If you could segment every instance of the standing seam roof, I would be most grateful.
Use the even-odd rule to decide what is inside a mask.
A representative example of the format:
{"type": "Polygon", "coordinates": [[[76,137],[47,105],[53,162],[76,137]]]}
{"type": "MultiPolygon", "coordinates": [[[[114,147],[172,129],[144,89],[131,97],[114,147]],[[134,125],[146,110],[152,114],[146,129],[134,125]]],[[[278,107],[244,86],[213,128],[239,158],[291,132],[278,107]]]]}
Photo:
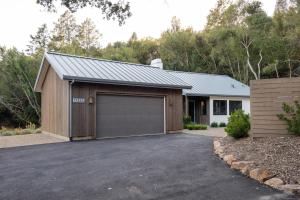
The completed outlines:
{"type": "MultiPolygon", "coordinates": [[[[173,75],[162,69],[147,65],[129,63],[114,61],[91,58],[57,53],[53,52],[45,53],[45,58],[50,64],[59,76],[65,80],[71,80],[87,82],[94,82],[114,84],[142,86],[156,87],[167,88],[179,88],[177,89],[191,88],[191,86],[179,78],[173,75]]],[[[39,81],[39,77],[38,75],[37,81],[39,81]]]]}
{"type": "Polygon", "coordinates": [[[184,95],[207,96],[239,96],[250,97],[250,87],[226,75],[221,75],[209,74],[189,72],[175,71],[167,71],[171,74],[181,79],[188,84],[192,85],[192,89],[184,89],[183,92],[184,95]]]}

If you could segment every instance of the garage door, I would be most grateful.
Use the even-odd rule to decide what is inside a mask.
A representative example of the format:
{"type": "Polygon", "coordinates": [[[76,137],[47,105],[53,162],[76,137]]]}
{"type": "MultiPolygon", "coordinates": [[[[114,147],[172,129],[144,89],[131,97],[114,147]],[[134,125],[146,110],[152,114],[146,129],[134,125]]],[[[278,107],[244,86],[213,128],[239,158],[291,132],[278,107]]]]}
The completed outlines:
{"type": "Polygon", "coordinates": [[[96,122],[97,138],[116,137],[131,136],[136,135],[159,134],[164,133],[164,98],[160,97],[129,96],[113,95],[97,95],[97,101],[96,122]]]}

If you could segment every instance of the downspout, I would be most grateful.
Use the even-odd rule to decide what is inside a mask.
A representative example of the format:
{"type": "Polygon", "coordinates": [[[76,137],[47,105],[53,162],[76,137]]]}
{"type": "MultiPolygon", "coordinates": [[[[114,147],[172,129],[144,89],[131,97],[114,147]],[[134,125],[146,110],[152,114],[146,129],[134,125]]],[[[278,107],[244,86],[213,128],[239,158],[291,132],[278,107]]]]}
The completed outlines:
{"type": "Polygon", "coordinates": [[[72,140],[72,86],[75,82],[74,78],[70,83],[69,81],[69,119],[68,117],[69,121],[69,138],[71,142],[72,140]]]}

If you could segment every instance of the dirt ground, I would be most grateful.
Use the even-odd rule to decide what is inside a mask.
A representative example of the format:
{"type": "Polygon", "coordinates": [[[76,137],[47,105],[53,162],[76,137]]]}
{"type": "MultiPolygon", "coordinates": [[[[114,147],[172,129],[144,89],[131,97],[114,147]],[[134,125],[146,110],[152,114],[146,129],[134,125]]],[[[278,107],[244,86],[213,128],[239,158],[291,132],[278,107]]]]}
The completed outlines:
{"type": "Polygon", "coordinates": [[[287,137],[281,137],[253,138],[248,138],[237,140],[232,139],[234,138],[226,137],[218,140],[225,145],[225,154],[232,154],[239,160],[250,161],[254,161],[255,165],[254,164],[253,168],[265,168],[269,170],[277,177],[282,179],[285,183],[294,184],[300,184],[300,137],[291,136],[287,137]]]}

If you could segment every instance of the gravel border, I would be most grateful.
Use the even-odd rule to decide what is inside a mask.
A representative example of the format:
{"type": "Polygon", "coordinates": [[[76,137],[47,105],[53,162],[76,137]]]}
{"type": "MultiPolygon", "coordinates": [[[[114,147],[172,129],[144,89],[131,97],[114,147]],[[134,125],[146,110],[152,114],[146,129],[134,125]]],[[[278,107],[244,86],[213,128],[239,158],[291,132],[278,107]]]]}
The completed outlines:
{"type": "Polygon", "coordinates": [[[247,138],[236,140],[230,137],[216,138],[214,142],[214,147],[215,153],[234,169],[241,171],[244,174],[252,178],[277,189],[281,189],[285,191],[300,194],[300,137],[289,136],[287,137],[276,137],[254,138],[247,138]]]}

